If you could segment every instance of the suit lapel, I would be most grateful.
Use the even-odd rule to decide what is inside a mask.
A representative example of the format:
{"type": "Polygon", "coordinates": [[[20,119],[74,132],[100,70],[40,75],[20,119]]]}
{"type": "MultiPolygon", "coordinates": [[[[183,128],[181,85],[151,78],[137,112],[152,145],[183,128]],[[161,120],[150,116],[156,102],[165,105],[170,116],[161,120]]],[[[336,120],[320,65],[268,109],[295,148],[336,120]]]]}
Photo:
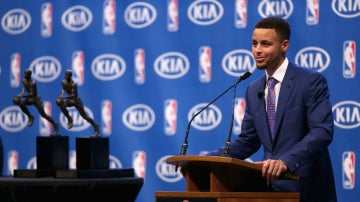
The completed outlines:
{"type": "Polygon", "coordinates": [[[260,134],[264,134],[266,136],[265,138],[267,141],[268,142],[263,144],[269,145],[270,148],[272,144],[271,135],[269,129],[268,121],[267,118],[265,102],[265,90],[266,80],[266,76],[264,76],[261,80],[260,84],[258,88],[259,90],[257,91],[261,93],[261,96],[257,96],[259,97],[256,110],[257,110],[257,112],[258,116],[253,118],[255,118],[258,119],[261,124],[262,128],[261,126],[258,130],[262,130],[257,132],[260,134]]]}
{"type": "Polygon", "coordinates": [[[289,98],[292,92],[294,83],[292,79],[293,79],[294,75],[295,77],[291,63],[289,63],[287,70],[282,83],[279,95],[279,99],[278,101],[276,113],[275,128],[275,141],[274,139],[275,142],[278,136],[278,132],[280,124],[283,120],[283,118],[285,110],[288,106],[287,106],[289,98]]]}

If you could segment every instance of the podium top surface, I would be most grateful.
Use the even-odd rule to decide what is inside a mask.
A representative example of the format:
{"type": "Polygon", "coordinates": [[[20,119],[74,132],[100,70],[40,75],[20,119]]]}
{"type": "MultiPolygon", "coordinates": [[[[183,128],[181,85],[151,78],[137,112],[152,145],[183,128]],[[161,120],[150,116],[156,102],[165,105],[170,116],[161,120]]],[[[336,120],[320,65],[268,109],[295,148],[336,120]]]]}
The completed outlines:
{"type": "MultiPolygon", "coordinates": [[[[165,161],[169,164],[175,165],[180,167],[192,165],[204,166],[208,166],[223,165],[235,167],[239,169],[246,170],[250,170],[255,172],[259,172],[263,171],[261,165],[230,157],[216,156],[205,156],[187,155],[184,155],[180,156],[174,156],[170,157],[165,161]]],[[[286,173],[282,174],[281,178],[285,179],[289,179],[298,180],[299,176],[289,172],[284,172],[286,173]]]]}

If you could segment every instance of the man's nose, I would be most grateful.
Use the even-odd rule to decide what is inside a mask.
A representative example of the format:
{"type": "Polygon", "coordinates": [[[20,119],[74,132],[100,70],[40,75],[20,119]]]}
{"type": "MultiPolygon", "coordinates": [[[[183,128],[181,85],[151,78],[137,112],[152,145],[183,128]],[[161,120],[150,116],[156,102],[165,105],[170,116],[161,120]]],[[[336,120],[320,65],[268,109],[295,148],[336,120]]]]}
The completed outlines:
{"type": "Polygon", "coordinates": [[[262,50],[260,45],[259,44],[257,45],[253,45],[253,48],[255,52],[261,52],[261,50],[262,50]]]}

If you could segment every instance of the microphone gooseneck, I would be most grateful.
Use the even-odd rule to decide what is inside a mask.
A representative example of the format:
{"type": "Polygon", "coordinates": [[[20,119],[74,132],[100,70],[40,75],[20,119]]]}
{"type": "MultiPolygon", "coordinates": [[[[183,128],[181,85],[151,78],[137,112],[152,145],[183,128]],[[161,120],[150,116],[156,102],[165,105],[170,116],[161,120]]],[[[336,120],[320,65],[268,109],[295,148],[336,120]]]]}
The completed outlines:
{"type": "Polygon", "coordinates": [[[231,136],[233,127],[234,117],[234,109],[236,93],[236,88],[237,84],[236,86],[235,84],[233,92],[232,107],[232,114],[230,126],[230,130],[229,131],[227,140],[225,144],[224,152],[223,156],[227,156],[228,158],[230,152],[230,148],[231,136]]]}
{"type": "MultiPolygon", "coordinates": [[[[197,116],[207,108],[221,97],[232,88],[235,87],[236,87],[237,84],[243,80],[244,80],[250,76],[251,74],[250,72],[246,72],[241,76],[239,78],[233,85],[228,88],[214,99],[210,102],[204,107],[194,115],[193,115],[191,119],[188,123],[185,138],[181,148],[180,155],[185,155],[187,150],[188,144],[188,138],[191,124],[195,117],[197,116]]],[[[232,114],[234,114],[233,112],[232,114]]]]}
{"type": "Polygon", "coordinates": [[[223,156],[229,157],[230,156],[230,152],[231,136],[233,128],[234,116],[235,96],[236,98],[236,87],[239,82],[247,78],[252,74],[248,72],[247,72],[242,76],[244,77],[240,77],[238,81],[234,84],[233,96],[232,101],[232,114],[230,126],[230,130],[229,131],[227,140],[225,144],[223,156]]]}

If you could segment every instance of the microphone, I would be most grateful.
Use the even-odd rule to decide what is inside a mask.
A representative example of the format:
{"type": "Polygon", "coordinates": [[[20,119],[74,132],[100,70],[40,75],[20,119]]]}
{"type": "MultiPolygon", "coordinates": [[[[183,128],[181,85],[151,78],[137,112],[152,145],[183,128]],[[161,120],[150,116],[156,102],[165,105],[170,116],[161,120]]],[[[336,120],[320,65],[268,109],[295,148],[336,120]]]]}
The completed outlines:
{"type": "Polygon", "coordinates": [[[245,73],[239,77],[237,81],[231,86],[219,95],[204,107],[194,115],[193,116],[189,122],[188,121],[187,129],[184,141],[181,148],[180,155],[185,155],[187,150],[188,144],[188,138],[191,124],[195,117],[197,116],[207,108],[221,97],[232,88],[235,87],[236,87],[237,84],[243,80],[247,79],[251,74],[250,72],[247,72],[245,73]]]}
{"type": "MultiPolygon", "coordinates": [[[[236,86],[235,86],[233,94],[232,107],[232,116],[230,129],[226,143],[225,142],[224,153],[223,152],[222,156],[229,157],[230,155],[230,148],[231,136],[233,127],[234,115],[234,108],[235,100],[236,86]]],[[[261,99],[264,95],[264,93],[262,92],[258,92],[258,98],[261,99]]]]}
{"type": "Polygon", "coordinates": [[[231,136],[233,127],[234,117],[234,108],[235,104],[236,90],[236,86],[235,84],[233,92],[232,105],[232,114],[230,126],[230,130],[229,131],[227,140],[225,144],[224,152],[222,156],[229,157],[230,155],[230,148],[231,136]]]}

